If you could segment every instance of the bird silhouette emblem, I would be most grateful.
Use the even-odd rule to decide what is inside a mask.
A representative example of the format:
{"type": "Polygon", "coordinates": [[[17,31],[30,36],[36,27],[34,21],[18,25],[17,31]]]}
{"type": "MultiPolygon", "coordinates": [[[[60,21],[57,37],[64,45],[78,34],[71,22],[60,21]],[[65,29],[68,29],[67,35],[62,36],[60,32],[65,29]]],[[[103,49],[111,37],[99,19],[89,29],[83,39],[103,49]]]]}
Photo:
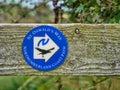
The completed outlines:
{"type": "Polygon", "coordinates": [[[39,37],[34,37],[34,59],[40,59],[38,60],[43,59],[44,59],[46,63],[55,53],[56,53],[59,48],[59,47],[46,33],[45,36],[39,37]]]}
{"type": "Polygon", "coordinates": [[[40,54],[39,52],[39,56],[41,53],[43,58],[44,56],[44,54],[51,53],[51,49],[52,50],[55,48],[48,49],[50,50],[41,49],[36,47],[37,50],[41,52],[40,54]]]}

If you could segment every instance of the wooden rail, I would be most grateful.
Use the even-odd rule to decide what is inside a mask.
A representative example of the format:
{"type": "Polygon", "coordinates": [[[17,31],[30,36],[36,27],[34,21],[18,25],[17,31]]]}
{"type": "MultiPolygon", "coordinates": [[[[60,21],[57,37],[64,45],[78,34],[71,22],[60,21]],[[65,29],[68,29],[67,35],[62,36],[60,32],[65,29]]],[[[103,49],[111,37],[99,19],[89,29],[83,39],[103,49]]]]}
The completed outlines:
{"type": "Polygon", "coordinates": [[[64,33],[67,38],[67,39],[69,46],[69,52],[67,57],[65,61],[61,66],[54,70],[46,72],[36,70],[30,67],[25,61],[21,52],[21,44],[24,37],[27,32],[32,28],[42,24],[0,24],[0,75],[120,75],[120,25],[118,24],[56,24],[58,25],[53,24],[52,26],[54,26],[58,28],[64,33]]]}

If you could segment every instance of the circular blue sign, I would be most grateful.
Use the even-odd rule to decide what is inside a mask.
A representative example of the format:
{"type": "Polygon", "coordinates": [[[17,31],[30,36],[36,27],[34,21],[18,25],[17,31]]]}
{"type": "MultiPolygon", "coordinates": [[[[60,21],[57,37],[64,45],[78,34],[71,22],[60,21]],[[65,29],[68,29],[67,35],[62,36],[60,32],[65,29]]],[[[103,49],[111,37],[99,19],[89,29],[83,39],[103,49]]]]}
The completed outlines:
{"type": "Polygon", "coordinates": [[[56,68],[61,65],[64,61],[67,55],[68,50],[68,46],[67,41],[64,35],[56,28],[51,26],[43,25],[41,26],[39,26],[34,28],[28,32],[24,38],[24,39],[22,43],[22,53],[27,63],[35,69],[45,71],[52,70],[56,68]]]}

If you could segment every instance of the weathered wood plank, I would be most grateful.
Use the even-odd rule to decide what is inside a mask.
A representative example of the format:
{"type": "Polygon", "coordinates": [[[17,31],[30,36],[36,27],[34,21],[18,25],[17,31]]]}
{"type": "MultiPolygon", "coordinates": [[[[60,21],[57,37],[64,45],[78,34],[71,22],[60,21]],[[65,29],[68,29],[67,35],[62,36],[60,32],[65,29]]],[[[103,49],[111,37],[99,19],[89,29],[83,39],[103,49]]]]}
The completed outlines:
{"type": "Polygon", "coordinates": [[[120,75],[120,25],[118,24],[69,24],[62,24],[52,25],[58,28],[64,33],[67,38],[69,45],[69,52],[67,57],[64,63],[58,68],[52,71],[46,72],[38,71],[31,68],[25,61],[21,53],[21,44],[25,34],[32,28],[41,24],[0,24],[0,75],[120,75]],[[76,28],[78,29],[80,30],[76,30],[76,28]]]}

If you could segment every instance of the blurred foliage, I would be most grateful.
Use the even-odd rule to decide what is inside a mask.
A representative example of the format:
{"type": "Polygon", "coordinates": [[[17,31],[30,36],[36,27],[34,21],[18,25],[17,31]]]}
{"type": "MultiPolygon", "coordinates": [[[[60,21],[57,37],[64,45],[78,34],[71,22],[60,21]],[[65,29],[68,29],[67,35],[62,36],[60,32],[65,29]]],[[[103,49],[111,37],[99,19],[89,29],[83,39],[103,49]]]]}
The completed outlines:
{"type": "MultiPolygon", "coordinates": [[[[120,80],[120,76],[1,76],[0,79],[0,90],[120,90],[120,84],[119,86],[120,80]]],[[[87,23],[120,23],[120,0],[64,0],[64,2],[66,7],[68,11],[64,10],[63,17],[63,23],[69,22],[76,23],[74,22],[87,23]]],[[[49,8],[47,4],[47,2],[50,0],[43,0],[43,2],[41,2],[35,3],[31,1],[42,1],[40,0],[19,0],[16,2],[17,0],[11,0],[11,2],[7,2],[10,0],[0,0],[5,2],[0,2],[0,22],[3,23],[49,23],[53,23],[54,19],[54,11],[49,8]],[[26,3],[24,6],[23,3],[26,3]]],[[[59,0],[59,1],[63,1],[63,0],[59,0]]]]}
{"type": "Polygon", "coordinates": [[[71,15],[70,20],[72,22],[89,23],[120,23],[120,0],[65,0],[65,2],[68,7],[69,8],[71,9],[70,12],[71,15]]]}
{"type": "MultiPolygon", "coordinates": [[[[48,5],[48,3],[53,1],[57,1],[57,5],[53,8],[60,7],[62,11],[63,9],[62,22],[60,22],[61,20],[57,20],[60,21],[57,23],[71,23],[75,22],[80,23],[120,23],[120,0],[3,0],[3,2],[0,2],[0,22],[5,22],[18,23],[22,22],[33,23],[54,23],[54,19],[55,13],[54,15],[54,10],[50,9],[50,8],[48,5]]],[[[52,7],[52,4],[51,5],[52,7]]]]}
{"type": "Polygon", "coordinates": [[[53,22],[54,14],[52,10],[51,10],[47,4],[47,2],[43,1],[45,2],[36,3],[38,2],[34,3],[36,2],[30,2],[30,0],[18,0],[19,2],[16,3],[15,1],[18,1],[16,0],[12,0],[10,1],[12,2],[7,2],[11,0],[9,0],[7,1],[8,0],[1,2],[0,5],[0,22],[3,23],[49,23],[47,22],[51,23],[53,22]]]}
{"type": "Polygon", "coordinates": [[[120,80],[120,76],[8,76],[10,77],[6,76],[2,76],[4,77],[0,77],[0,90],[120,90],[120,84],[119,86],[120,80]],[[59,83],[62,85],[61,89],[58,89],[59,83]],[[61,82],[57,81],[60,79],[58,78],[61,78],[61,82]]]}

